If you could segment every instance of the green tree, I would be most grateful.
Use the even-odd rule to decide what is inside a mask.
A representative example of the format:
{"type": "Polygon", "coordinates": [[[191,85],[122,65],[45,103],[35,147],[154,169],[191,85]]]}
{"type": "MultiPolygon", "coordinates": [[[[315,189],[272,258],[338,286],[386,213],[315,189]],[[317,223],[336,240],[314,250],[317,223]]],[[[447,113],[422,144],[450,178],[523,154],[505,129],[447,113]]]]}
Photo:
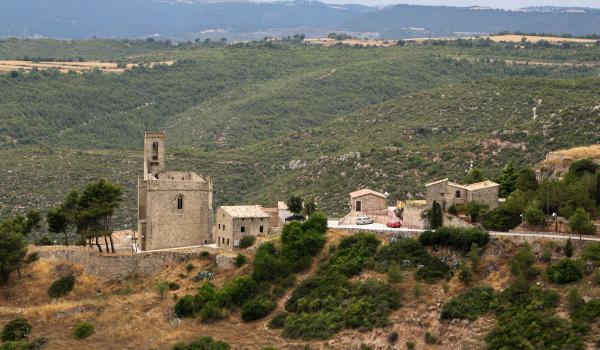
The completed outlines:
{"type": "Polygon", "coordinates": [[[80,225],[84,227],[89,236],[95,237],[97,247],[102,251],[97,238],[103,235],[107,251],[108,253],[108,246],[107,237],[110,239],[111,249],[113,253],[115,252],[111,228],[111,220],[115,210],[119,207],[122,201],[122,187],[114,184],[106,179],[101,179],[86,186],[82,192],[78,200],[78,206],[77,217],[80,225]]]}
{"type": "Polygon", "coordinates": [[[471,184],[483,181],[485,180],[484,176],[481,170],[477,168],[472,168],[467,175],[465,179],[466,184],[471,184]]]}
{"type": "Polygon", "coordinates": [[[46,218],[48,224],[48,228],[50,232],[57,233],[55,234],[63,233],[64,237],[64,244],[68,247],[69,243],[67,231],[68,225],[68,220],[66,214],[59,208],[52,208],[48,210],[46,218]]]}
{"type": "Polygon", "coordinates": [[[161,299],[165,298],[164,297],[165,292],[169,289],[169,283],[165,281],[161,281],[163,282],[158,283],[156,287],[156,291],[160,298],[161,299]]]}
{"type": "Polygon", "coordinates": [[[568,177],[580,177],[587,173],[593,175],[597,172],[600,167],[599,165],[595,163],[590,159],[582,159],[574,161],[570,166],[568,172],[566,176],[568,177]]]}
{"type": "Polygon", "coordinates": [[[540,208],[537,202],[533,201],[526,207],[522,217],[527,225],[542,225],[545,221],[545,214],[540,208]]]}
{"type": "Polygon", "coordinates": [[[539,186],[535,173],[531,168],[527,167],[520,170],[517,177],[516,182],[516,189],[524,192],[533,191],[537,190],[539,186]]]}
{"type": "Polygon", "coordinates": [[[521,276],[527,280],[536,276],[540,272],[533,267],[535,261],[535,257],[532,251],[530,246],[526,244],[515,253],[510,262],[510,271],[513,276],[517,277],[521,276]]]}
{"type": "Polygon", "coordinates": [[[513,162],[512,161],[504,166],[498,179],[498,183],[500,184],[500,196],[504,197],[508,197],[516,188],[516,182],[518,175],[513,162]]]}
{"type": "Polygon", "coordinates": [[[306,216],[311,216],[313,213],[317,211],[317,205],[314,197],[310,197],[305,203],[304,205],[304,209],[303,211],[306,216]]]}
{"type": "Polygon", "coordinates": [[[4,284],[7,283],[12,272],[19,269],[25,257],[27,250],[26,244],[24,238],[22,226],[18,225],[10,219],[8,219],[0,223],[0,284],[4,284]]]}
{"type": "Polygon", "coordinates": [[[570,237],[569,237],[565,245],[564,249],[564,253],[566,257],[572,257],[574,250],[574,248],[570,237]]]}
{"type": "Polygon", "coordinates": [[[442,226],[443,224],[443,213],[442,209],[440,205],[437,201],[434,201],[431,209],[429,212],[429,216],[430,224],[432,229],[436,229],[442,226]]]}
{"type": "Polygon", "coordinates": [[[298,196],[292,195],[286,202],[286,204],[288,208],[292,213],[297,214],[301,213],[303,208],[303,206],[302,199],[298,196]]]}
{"type": "Polygon", "coordinates": [[[575,212],[569,219],[569,226],[572,233],[579,235],[580,239],[582,235],[589,235],[594,234],[596,230],[594,224],[590,219],[588,213],[582,208],[578,208],[575,212]]]}

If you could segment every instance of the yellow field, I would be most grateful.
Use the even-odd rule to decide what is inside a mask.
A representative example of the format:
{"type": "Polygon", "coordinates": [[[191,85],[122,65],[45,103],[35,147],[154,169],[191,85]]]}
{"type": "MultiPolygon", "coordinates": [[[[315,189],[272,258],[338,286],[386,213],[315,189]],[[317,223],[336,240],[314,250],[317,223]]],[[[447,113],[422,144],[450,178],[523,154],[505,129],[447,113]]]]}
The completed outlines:
{"type": "MultiPolygon", "coordinates": [[[[111,62],[90,61],[82,62],[38,62],[14,60],[0,60],[0,72],[6,72],[18,70],[23,70],[30,71],[34,69],[43,70],[54,68],[65,74],[70,71],[79,72],[93,70],[100,70],[104,72],[121,73],[127,69],[128,69],[138,66],[138,64],[127,64],[126,68],[120,68],[117,63],[111,62]]],[[[154,62],[149,65],[153,66],[157,64],[165,64],[172,65],[175,61],[168,61],[164,62],[154,62]]]]}
{"type": "Polygon", "coordinates": [[[542,40],[548,41],[552,43],[570,42],[575,43],[594,43],[598,40],[596,39],[568,38],[555,37],[545,36],[537,36],[515,35],[494,35],[487,37],[496,42],[521,42],[523,37],[527,38],[527,41],[532,42],[538,42],[542,40]]]}

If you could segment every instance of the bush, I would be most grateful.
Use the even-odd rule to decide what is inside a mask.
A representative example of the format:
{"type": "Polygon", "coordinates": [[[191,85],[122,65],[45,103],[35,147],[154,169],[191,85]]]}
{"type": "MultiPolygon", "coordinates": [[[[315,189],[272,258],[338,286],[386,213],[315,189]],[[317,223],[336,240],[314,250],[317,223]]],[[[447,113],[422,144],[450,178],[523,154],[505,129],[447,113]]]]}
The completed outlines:
{"type": "Polygon", "coordinates": [[[179,290],[180,286],[178,283],[174,282],[168,282],[168,288],[170,291],[174,291],[179,290]]]}
{"type": "Polygon", "coordinates": [[[253,245],[254,244],[256,239],[255,236],[249,235],[245,235],[240,239],[239,246],[242,249],[247,248],[253,245]]]}
{"type": "Polygon", "coordinates": [[[403,276],[402,271],[400,267],[397,263],[393,262],[394,263],[391,263],[388,269],[388,281],[391,283],[398,283],[402,282],[403,278],[403,276]]]}
{"type": "Polygon", "coordinates": [[[24,260],[25,263],[28,264],[35,262],[39,260],[39,253],[35,252],[34,252],[30,254],[26,256],[26,257],[24,260]]]}
{"type": "Polygon", "coordinates": [[[181,342],[175,344],[172,348],[174,350],[229,350],[230,346],[226,342],[220,341],[214,341],[211,337],[207,336],[203,336],[195,340],[188,344],[181,342]]]}
{"type": "Polygon", "coordinates": [[[189,263],[186,266],[186,270],[189,274],[195,267],[193,264],[189,263]]]}
{"type": "Polygon", "coordinates": [[[499,207],[487,213],[484,217],[483,224],[486,229],[501,231],[508,231],[518,226],[521,222],[520,216],[503,207],[499,207]]]}
{"type": "Polygon", "coordinates": [[[572,256],[574,252],[574,248],[571,240],[569,236],[564,248],[564,252],[565,256],[569,258],[572,257],[572,256]]]}
{"type": "Polygon", "coordinates": [[[583,265],[581,262],[567,258],[565,258],[558,262],[557,264],[548,266],[547,271],[548,278],[554,283],[563,284],[574,282],[581,280],[583,276],[583,265]]]}
{"type": "Polygon", "coordinates": [[[257,282],[247,276],[241,276],[227,283],[223,287],[218,293],[218,297],[221,301],[221,305],[230,306],[234,305],[237,306],[241,306],[248,300],[252,298],[257,294],[258,288],[257,282]]]}
{"type": "Polygon", "coordinates": [[[455,248],[465,252],[469,250],[474,242],[479,247],[484,247],[489,242],[490,236],[486,231],[476,228],[464,228],[443,226],[434,231],[425,231],[418,237],[421,244],[428,246],[446,246],[455,248]]]}
{"type": "Polygon", "coordinates": [[[582,258],[586,261],[592,262],[593,263],[597,265],[600,265],[600,243],[588,243],[585,247],[582,254],[582,258]]]}
{"type": "Polygon", "coordinates": [[[532,252],[530,246],[526,244],[526,245],[518,250],[513,256],[510,262],[510,270],[512,275],[515,276],[523,275],[526,279],[530,279],[535,277],[540,272],[532,266],[535,262],[535,257],[532,252]]]}
{"type": "Polygon", "coordinates": [[[472,321],[476,319],[480,316],[492,310],[492,304],[495,298],[494,290],[488,286],[481,286],[472,288],[466,292],[458,295],[452,298],[443,306],[441,314],[441,319],[466,319],[472,321]]]}
{"type": "Polygon", "coordinates": [[[75,338],[79,339],[83,339],[88,337],[92,335],[94,333],[94,329],[93,325],[88,322],[84,321],[84,322],[79,323],[76,328],[74,334],[75,338]]]}
{"type": "Polygon", "coordinates": [[[425,335],[425,343],[430,345],[434,345],[437,344],[438,340],[433,334],[428,331],[425,335]]]}
{"type": "Polygon", "coordinates": [[[18,317],[8,322],[3,328],[2,331],[1,341],[17,341],[25,338],[31,331],[31,326],[25,318],[18,317]]]}
{"type": "Polygon", "coordinates": [[[196,310],[194,302],[194,297],[190,295],[186,295],[178,300],[174,307],[174,311],[177,317],[181,318],[188,317],[192,317],[197,310],[196,310]]]}
{"type": "Polygon", "coordinates": [[[73,289],[75,282],[75,276],[71,274],[64,277],[62,277],[52,283],[48,290],[48,295],[52,298],[58,298],[66,295],[73,289]]]}
{"type": "Polygon", "coordinates": [[[328,225],[327,223],[328,217],[322,212],[318,211],[309,216],[308,220],[304,221],[302,224],[302,229],[305,231],[314,231],[318,232],[323,235],[327,232],[328,225]]]}
{"type": "Polygon", "coordinates": [[[246,256],[242,254],[238,254],[235,259],[235,266],[239,268],[245,264],[246,264],[247,260],[246,256]]]}
{"type": "Polygon", "coordinates": [[[540,208],[537,202],[534,201],[528,205],[525,209],[523,213],[523,218],[525,222],[529,225],[541,225],[545,223],[545,214],[540,208]]]}
{"type": "Polygon", "coordinates": [[[254,299],[247,302],[243,305],[242,312],[242,320],[248,322],[260,319],[264,317],[276,308],[276,304],[274,301],[265,299],[254,299]]]}
{"type": "Polygon", "coordinates": [[[279,329],[284,327],[286,318],[287,318],[288,314],[287,312],[283,312],[278,314],[269,321],[268,326],[271,329],[279,329]]]}

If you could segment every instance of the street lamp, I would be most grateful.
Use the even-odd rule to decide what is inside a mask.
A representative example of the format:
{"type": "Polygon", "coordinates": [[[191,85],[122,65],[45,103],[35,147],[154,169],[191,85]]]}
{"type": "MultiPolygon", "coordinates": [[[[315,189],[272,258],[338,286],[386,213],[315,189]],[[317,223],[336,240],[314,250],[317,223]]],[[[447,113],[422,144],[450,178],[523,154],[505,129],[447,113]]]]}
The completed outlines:
{"type": "Polygon", "coordinates": [[[521,220],[521,226],[524,226],[524,217],[523,213],[520,214],[521,220]]]}
{"type": "Polygon", "coordinates": [[[552,214],[553,219],[554,217],[555,227],[555,232],[559,232],[557,230],[557,215],[554,211],[552,214]]]}

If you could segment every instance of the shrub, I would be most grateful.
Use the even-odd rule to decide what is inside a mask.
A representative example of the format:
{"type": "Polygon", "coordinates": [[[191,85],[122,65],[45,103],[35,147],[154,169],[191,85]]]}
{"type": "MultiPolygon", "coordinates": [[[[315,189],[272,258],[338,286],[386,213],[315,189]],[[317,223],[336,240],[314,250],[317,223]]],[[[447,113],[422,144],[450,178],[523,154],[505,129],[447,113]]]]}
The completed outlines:
{"type": "Polygon", "coordinates": [[[83,339],[88,337],[90,336],[94,333],[94,329],[93,325],[88,322],[84,321],[84,322],[79,323],[76,327],[74,334],[75,338],[79,339],[83,339]]]}
{"type": "Polygon", "coordinates": [[[178,300],[174,307],[174,311],[178,318],[188,317],[192,317],[197,310],[196,309],[194,303],[194,297],[190,295],[186,295],[178,300]]]}
{"type": "Polygon", "coordinates": [[[458,295],[452,298],[443,306],[441,314],[441,319],[466,319],[472,321],[476,319],[480,316],[490,311],[495,298],[494,290],[488,286],[480,286],[472,288],[466,292],[458,295]]]}
{"type": "Polygon", "coordinates": [[[222,289],[217,293],[222,305],[230,306],[232,305],[241,306],[248,300],[254,297],[258,290],[257,282],[247,276],[241,276],[225,284],[222,289]]]}
{"type": "Polygon", "coordinates": [[[583,277],[583,265],[578,261],[566,258],[558,262],[557,264],[548,266],[547,271],[548,278],[555,283],[564,284],[573,282],[578,281],[583,277]]]}
{"type": "Polygon", "coordinates": [[[530,246],[526,244],[526,245],[518,250],[513,256],[510,262],[510,270],[512,275],[515,276],[523,275],[526,279],[530,279],[535,277],[540,272],[532,266],[535,262],[535,257],[532,252],[530,246]]]}
{"type": "Polygon", "coordinates": [[[195,267],[193,264],[189,263],[186,266],[186,270],[188,273],[192,271],[195,267]]]}
{"type": "Polygon", "coordinates": [[[425,333],[425,343],[430,345],[434,345],[437,344],[438,340],[436,336],[435,336],[431,333],[429,331],[425,333]]]}
{"type": "Polygon", "coordinates": [[[540,225],[544,224],[545,220],[545,214],[540,208],[537,202],[533,201],[526,207],[523,213],[523,218],[525,222],[529,225],[540,225]]]}
{"type": "Polygon", "coordinates": [[[414,341],[407,341],[406,345],[408,350],[412,350],[416,348],[416,345],[414,341]]]}
{"type": "Polygon", "coordinates": [[[443,262],[439,259],[434,257],[428,257],[418,268],[415,273],[415,278],[418,279],[423,280],[429,283],[432,283],[438,280],[448,277],[450,270],[449,266],[443,262]]]}
{"type": "Polygon", "coordinates": [[[179,289],[180,287],[181,286],[177,283],[175,282],[168,282],[168,289],[171,291],[175,291],[179,289]]]}
{"type": "Polygon", "coordinates": [[[156,291],[160,298],[162,299],[164,298],[164,294],[169,288],[169,283],[165,281],[161,282],[156,286],[156,291]]]}
{"type": "Polygon", "coordinates": [[[226,342],[220,341],[214,341],[212,337],[207,336],[203,336],[195,340],[188,344],[181,342],[175,344],[172,348],[174,350],[229,350],[230,346],[226,342]]]}
{"type": "Polygon", "coordinates": [[[401,269],[399,265],[395,262],[391,263],[388,269],[388,281],[391,283],[398,283],[402,282],[403,278],[402,270],[401,269]]]}
{"type": "Polygon", "coordinates": [[[574,248],[571,240],[569,236],[564,248],[564,252],[565,256],[569,258],[572,257],[572,256],[574,252],[574,248]]]}
{"type": "Polygon", "coordinates": [[[18,317],[8,322],[3,328],[2,331],[1,341],[17,341],[25,338],[31,331],[31,326],[25,318],[18,317]]]}
{"type": "Polygon", "coordinates": [[[264,317],[276,308],[276,304],[274,301],[265,299],[252,299],[244,304],[242,310],[242,319],[246,322],[248,322],[260,319],[264,317]]]}
{"type": "Polygon", "coordinates": [[[287,312],[282,312],[273,317],[268,324],[269,329],[279,329],[284,327],[286,318],[287,318],[288,314],[287,312]]]}
{"type": "Polygon", "coordinates": [[[242,254],[238,254],[235,259],[235,265],[236,267],[240,267],[246,264],[247,260],[246,256],[242,254]]]}
{"type": "Polygon", "coordinates": [[[315,231],[321,234],[325,234],[327,230],[328,226],[327,222],[328,218],[323,212],[318,211],[309,216],[308,220],[302,222],[302,229],[305,231],[315,231]]]}
{"type": "Polygon", "coordinates": [[[489,242],[490,236],[486,231],[476,228],[464,228],[443,226],[434,231],[425,231],[419,236],[419,240],[423,245],[436,246],[446,246],[455,248],[465,252],[469,250],[474,242],[479,247],[484,247],[489,242]]]}
{"type": "Polygon", "coordinates": [[[74,275],[70,274],[60,278],[52,283],[48,290],[48,295],[52,298],[58,298],[67,295],[72,289],[75,283],[75,279],[74,275]]]}
{"type": "Polygon", "coordinates": [[[28,264],[35,262],[39,260],[39,254],[38,252],[34,252],[30,254],[26,256],[26,257],[24,260],[25,263],[28,264]]]}
{"type": "Polygon", "coordinates": [[[250,235],[245,235],[240,239],[239,246],[242,249],[247,248],[251,246],[255,243],[256,238],[254,236],[250,235]]]}
{"type": "Polygon", "coordinates": [[[487,213],[484,217],[483,224],[486,229],[496,230],[501,231],[508,231],[518,226],[521,222],[520,216],[503,207],[499,207],[487,213]]]}
{"type": "Polygon", "coordinates": [[[593,283],[598,286],[599,284],[600,286],[600,270],[596,270],[592,275],[592,279],[591,277],[593,283]]]}
{"type": "Polygon", "coordinates": [[[585,247],[582,254],[582,258],[586,261],[589,261],[595,263],[596,265],[600,265],[600,243],[588,243],[585,247]]]}
{"type": "Polygon", "coordinates": [[[393,331],[389,333],[387,337],[388,342],[393,344],[396,343],[399,337],[399,334],[395,331],[393,331]]]}
{"type": "Polygon", "coordinates": [[[473,272],[470,266],[465,262],[463,262],[458,275],[459,279],[463,284],[468,285],[472,282],[473,278],[473,272]]]}

